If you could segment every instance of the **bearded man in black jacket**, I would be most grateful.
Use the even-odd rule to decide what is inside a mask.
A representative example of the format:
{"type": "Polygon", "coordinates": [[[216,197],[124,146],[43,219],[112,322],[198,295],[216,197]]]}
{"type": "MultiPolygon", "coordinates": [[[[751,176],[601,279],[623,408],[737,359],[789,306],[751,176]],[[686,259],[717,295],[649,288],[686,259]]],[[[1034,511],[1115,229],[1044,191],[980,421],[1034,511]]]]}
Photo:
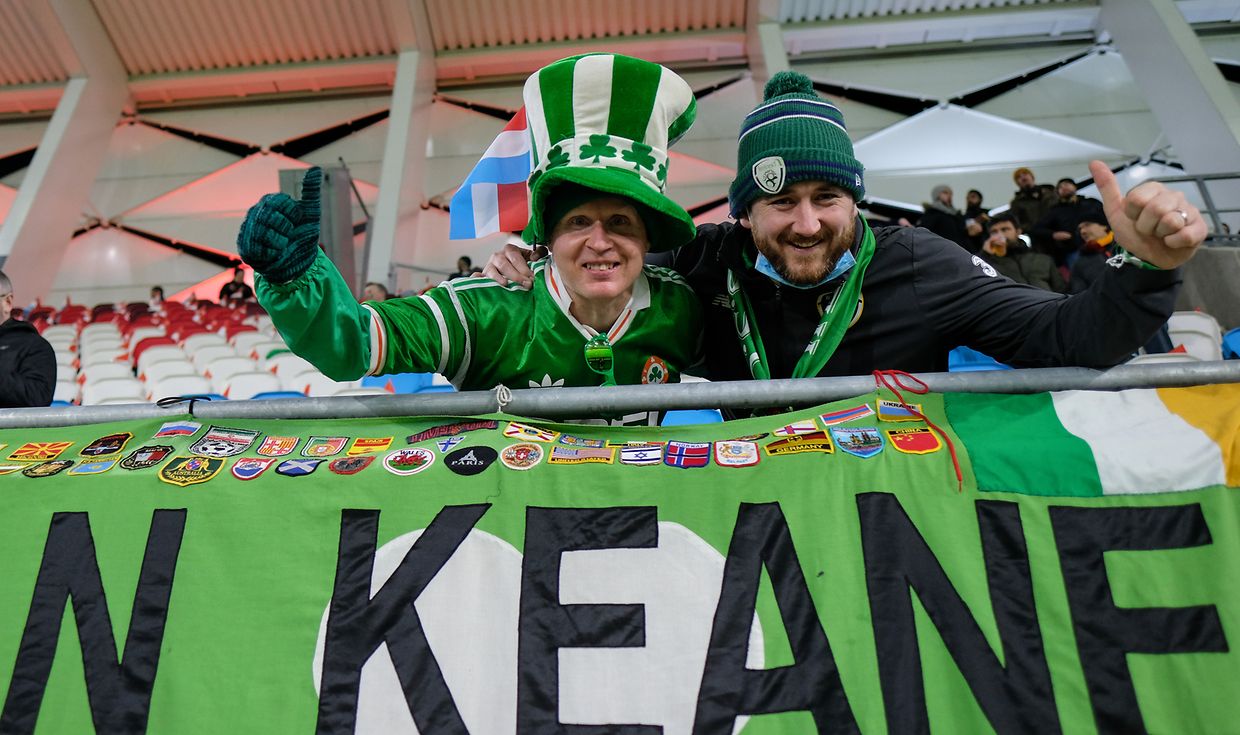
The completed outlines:
{"type": "Polygon", "coordinates": [[[54,395],[57,366],[53,349],[31,324],[12,318],[14,299],[12,282],[4,273],[0,272],[0,354],[0,408],[49,406],[54,395]]]}

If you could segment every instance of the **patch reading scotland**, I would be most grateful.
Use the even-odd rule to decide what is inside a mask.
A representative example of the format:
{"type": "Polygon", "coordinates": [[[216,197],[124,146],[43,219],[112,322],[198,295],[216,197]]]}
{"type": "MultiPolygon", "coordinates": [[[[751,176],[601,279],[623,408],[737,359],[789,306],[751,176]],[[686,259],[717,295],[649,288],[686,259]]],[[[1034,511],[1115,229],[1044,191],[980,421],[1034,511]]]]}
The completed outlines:
{"type": "Polygon", "coordinates": [[[615,448],[597,448],[553,446],[547,461],[551,464],[577,465],[584,464],[613,464],[615,459],[615,448]]]}
{"type": "Polygon", "coordinates": [[[777,436],[791,436],[809,434],[819,431],[817,424],[811,419],[805,419],[774,430],[773,434],[777,436]]]}
{"type": "Polygon", "coordinates": [[[243,453],[253,444],[260,432],[253,430],[237,429],[211,426],[204,436],[192,444],[189,449],[191,453],[206,457],[223,458],[243,453]]]}
{"type": "Polygon", "coordinates": [[[730,441],[718,441],[714,443],[714,456],[716,464],[723,467],[750,467],[758,464],[760,458],[757,445],[753,442],[732,440],[730,441]]]}
{"type": "Polygon", "coordinates": [[[7,459],[21,461],[41,461],[52,460],[56,458],[73,444],[73,442],[28,442],[15,449],[7,459]]]}
{"type": "Polygon", "coordinates": [[[620,447],[620,462],[623,464],[639,466],[649,466],[662,464],[664,446],[660,443],[638,443],[634,444],[627,444],[620,447]]]}
{"type": "Polygon", "coordinates": [[[825,426],[829,427],[838,424],[863,418],[874,415],[874,411],[870,407],[868,403],[863,403],[861,405],[832,412],[821,414],[819,418],[825,426]]]}
{"type": "Polygon", "coordinates": [[[371,464],[376,456],[372,454],[358,456],[348,456],[332,460],[328,465],[328,468],[331,472],[342,475],[352,475],[360,472],[371,464]]]}
{"type": "Polygon", "coordinates": [[[558,439],[558,443],[572,447],[595,448],[602,448],[606,446],[606,442],[601,439],[590,439],[567,434],[563,434],[558,439]]]}
{"type": "Polygon", "coordinates": [[[681,468],[699,468],[707,466],[710,460],[711,448],[711,443],[690,443],[674,441],[669,441],[666,446],[664,457],[664,465],[681,468]]]}
{"type": "Polygon", "coordinates": [[[169,461],[166,465],[159,470],[159,479],[164,482],[182,487],[206,482],[216,476],[224,466],[224,459],[200,456],[182,457],[178,456],[169,461]]]}
{"type": "Polygon", "coordinates": [[[126,470],[137,470],[149,468],[161,463],[173,452],[173,447],[164,445],[147,445],[138,448],[129,455],[120,461],[119,466],[126,470]]]}
{"type": "Polygon", "coordinates": [[[232,475],[238,479],[243,480],[251,480],[256,478],[265,472],[276,460],[275,458],[238,458],[234,463],[231,470],[232,475]]]}
{"type": "Polygon", "coordinates": [[[128,431],[105,436],[95,440],[81,450],[80,455],[84,457],[99,457],[121,453],[127,443],[134,435],[128,431]]]}
{"type": "Polygon", "coordinates": [[[922,404],[902,403],[896,401],[878,400],[878,418],[883,421],[895,422],[908,421],[922,421],[922,404]]]}
{"type": "Polygon", "coordinates": [[[923,428],[895,429],[889,429],[884,431],[893,448],[901,452],[911,454],[927,454],[940,450],[943,446],[941,440],[930,428],[923,428]]]}
{"type": "Polygon", "coordinates": [[[189,421],[173,421],[164,423],[158,431],[153,436],[153,438],[164,438],[178,436],[191,436],[201,429],[202,425],[201,423],[189,421]]]}
{"type": "Polygon", "coordinates": [[[503,436],[525,441],[550,442],[554,442],[559,435],[559,432],[541,429],[540,428],[517,422],[509,422],[503,432],[503,436]]]}
{"type": "Polygon", "coordinates": [[[509,468],[516,470],[528,470],[540,463],[544,454],[543,448],[537,444],[529,443],[517,443],[507,447],[500,452],[500,462],[509,468]]]}
{"type": "Polygon", "coordinates": [[[446,436],[454,436],[469,431],[484,429],[498,429],[498,420],[475,420],[441,425],[433,427],[406,437],[407,445],[446,436]]]}
{"type": "Polygon", "coordinates": [[[459,449],[447,455],[444,459],[444,464],[454,473],[465,476],[472,476],[481,473],[494,463],[498,457],[498,452],[490,447],[482,446],[472,446],[459,449]]]}
{"type": "Polygon", "coordinates": [[[351,456],[363,455],[368,453],[385,451],[389,449],[394,437],[390,436],[388,437],[369,438],[361,437],[355,439],[345,454],[351,456]]]}
{"type": "Polygon", "coordinates": [[[397,475],[413,475],[426,469],[434,463],[435,455],[430,449],[418,447],[397,450],[386,455],[383,460],[384,467],[390,472],[397,475]]]}
{"type": "Polygon", "coordinates": [[[831,433],[841,450],[852,455],[864,458],[872,457],[882,451],[884,445],[882,437],[876,427],[838,427],[831,429],[831,433]]]}
{"type": "Polygon", "coordinates": [[[35,478],[48,477],[56,474],[70,467],[75,463],[74,460],[53,460],[27,466],[22,470],[22,474],[28,477],[35,478]]]}
{"type": "Polygon", "coordinates": [[[66,474],[71,476],[84,475],[101,474],[109,470],[119,462],[118,458],[110,458],[110,459],[83,461],[78,464],[69,470],[66,474]]]}
{"type": "Polygon", "coordinates": [[[300,437],[272,436],[266,436],[257,450],[257,454],[268,457],[278,457],[285,456],[293,452],[300,440],[300,437]]]}
{"type": "Polygon", "coordinates": [[[324,460],[315,458],[316,459],[291,459],[285,460],[275,467],[275,472],[278,474],[291,477],[302,477],[313,473],[324,460]]]}
{"type": "Polygon", "coordinates": [[[793,454],[813,452],[826,453],[830,454],[835,452],[831,440],[825,432],[820,431],[812,433],[773,441],[763,447],[768,455],[774,457],[793,454]]]}
{"type": "Polygon", "coordinates": [[[333,456],[343,450],[349,441],[348,437],[327,437],[311,436],[306,441],[301,452],[302,456],[316,458],[321,458],[333,456]]]}

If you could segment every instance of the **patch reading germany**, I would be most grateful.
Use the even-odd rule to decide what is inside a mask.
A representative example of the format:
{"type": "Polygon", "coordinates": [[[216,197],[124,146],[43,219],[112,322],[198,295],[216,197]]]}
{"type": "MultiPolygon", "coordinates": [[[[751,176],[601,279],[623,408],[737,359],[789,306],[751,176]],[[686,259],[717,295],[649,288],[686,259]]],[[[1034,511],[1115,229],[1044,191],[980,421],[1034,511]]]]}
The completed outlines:
{"type": "Polygon", "coordinates": [[[544,454],[543,448],[537,444],[529,443],[516,443],[507,447],[500,452],[500,462],[509,468],[516,470],[528,470],[540,463],[544,454]]]}
{"type": "Polygon", "coordinates": [[[408,445],[431,439],[460,434],[468,431],[484,429],[498,429],[498,420],[478,420],[474,421],[457,422],[450,424],[439,425],[405,437],[408,445]]]}
{"type": "Polygon", "coordinates": [[[899,429],[889,429],[884,431],[893,448],[900,452],[912,454],[927,454],[940,450],[943,446],[940,439],[930,428],[921,428],[899,429]]]}
{"type": "Polygon", "coordinates": [[[329,437],[311,436],[306,441],[301,453],[304,457],[321,458],[332,456],[343,450],[349,441],[348,437],[329,437]]]}
{"type": "Polygon", "coordinates": [[[121,453],[127,443],[134,435],[128,431],[105,436],[95,440],[81,450],[80,455],[84,457],[99,457],[121,453]]]}
{"type": "Polygon", "coordinates": [[[331,472],[342,475],[352,475],[360,472],[371,464],[375,458],[375,455],[367,455],[338,458],[333,460],[328,464],[328,468],[331,472]]]}
{"type": "Polygon", "coordinates": [[[238,479],[243,480],[253,480],[265,472],[276,460],[275,458],[238,458],[234,463],[231,469],[231,474],[238,479]]]}
{"type": "Polygon", "coordinates": [[[120,462],[119,466],[123,469],[132,471],[149,468],[161,463],[173,453],[173,447],[164,445],[147,445],[138,448],[120,462]]]}
{"type": "Polygon", "coordinates": [[[164,482],[182,487],[203,483],[213,478],[221,471],[225,464],[225,459],[199,456],[183,457],[178,456],[169,461],[166,465],[159,470],[159,479],[164,482]]]}
{"type": "Polygon", "coordinates": [[[74,443],[70,442],[29,442],[17,448],[7,459],[18,461],[43,461],[55,459],[74,443]]]}
{"type": "Polygon", "coordinates": [[[29,466],[22,470],[22,474],[28,477],[37,478],[52,476],[70,467],[74,464],[74,460],[52,460],[29,466]]]}
{"type": "Polygon", "coordinates": [[[413,475],[426,469],[434,463],[435,454],[430,449],[418,447],[397,450],[386,455],[383,460],[384,467],[390,472],[397,475],[413,475]]]}
{"type": "Polygon", "coordinates": [[[191,453],[207,457],[222,458],[238,455],[247,450],[261,433],[254,430],[237,429],[211,426],[204,436],[192,444],[189,449],[191,453]]]}
{"type": "Polygon", "coordinates": [[[716,464],[723,467],[750,467],[758,464],[760,459],[756,443],[745,441],[734,441],[718,441],[714,443],[715,459],[716,464]]]}
{"type": "Polygon", "coordinates": [[[832,442],[825,432],[819,431],[810,434],[806,434],[773,441],[763,447],[768,455],[774,457],[800,453],[815,452],[832,454],[834,450],[832,442]]]}
{"type": "Polygon", "coordinates": [[[118,463],[118,458],[110,458],[110,459],[83,461],[76,466],[70,469],[66,474],[71,476],[101,474],[109,470],[118,463]]]}
{"type": "Polygon", "coordinates": [[[481,473],[494,463],[498,457],[496,450],[485,446],[473,446],[462,448],[452,452],[444,457],[444,464],[454,473],[465,476],[472,476],[481,473]]]}

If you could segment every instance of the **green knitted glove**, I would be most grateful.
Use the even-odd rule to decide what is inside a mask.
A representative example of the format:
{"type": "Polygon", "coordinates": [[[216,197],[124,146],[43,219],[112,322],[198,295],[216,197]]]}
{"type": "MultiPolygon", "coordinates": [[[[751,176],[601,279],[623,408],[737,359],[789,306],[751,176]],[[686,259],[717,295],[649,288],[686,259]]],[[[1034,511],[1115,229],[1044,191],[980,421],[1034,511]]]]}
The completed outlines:
{"type": "Polygon", "coordinates": [[[243,260],[270,281],[277,284],[294,280],[307,271],[317,255],[320,230],[320,187],[322,176],[321,168],[313,167],[305,173],[302,183],[302,199],[298,201],[283,193],[266,194],[248,212],[238,234],[238,252],[243,260]]]}

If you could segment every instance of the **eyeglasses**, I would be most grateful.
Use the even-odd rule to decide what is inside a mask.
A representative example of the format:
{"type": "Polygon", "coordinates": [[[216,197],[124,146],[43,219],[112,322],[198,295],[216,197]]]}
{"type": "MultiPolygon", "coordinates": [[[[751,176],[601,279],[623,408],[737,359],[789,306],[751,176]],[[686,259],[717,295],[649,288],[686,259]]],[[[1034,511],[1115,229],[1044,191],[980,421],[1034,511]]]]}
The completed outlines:
{"type": "Polygon", "coordinates": [[[605,334],[597,334],[585,343],[583,352],[586,364],[592,371],[605,377],[602,386],[613,386],[617,385],[614,375],[614,355],[612,346],[605,334]]]}

